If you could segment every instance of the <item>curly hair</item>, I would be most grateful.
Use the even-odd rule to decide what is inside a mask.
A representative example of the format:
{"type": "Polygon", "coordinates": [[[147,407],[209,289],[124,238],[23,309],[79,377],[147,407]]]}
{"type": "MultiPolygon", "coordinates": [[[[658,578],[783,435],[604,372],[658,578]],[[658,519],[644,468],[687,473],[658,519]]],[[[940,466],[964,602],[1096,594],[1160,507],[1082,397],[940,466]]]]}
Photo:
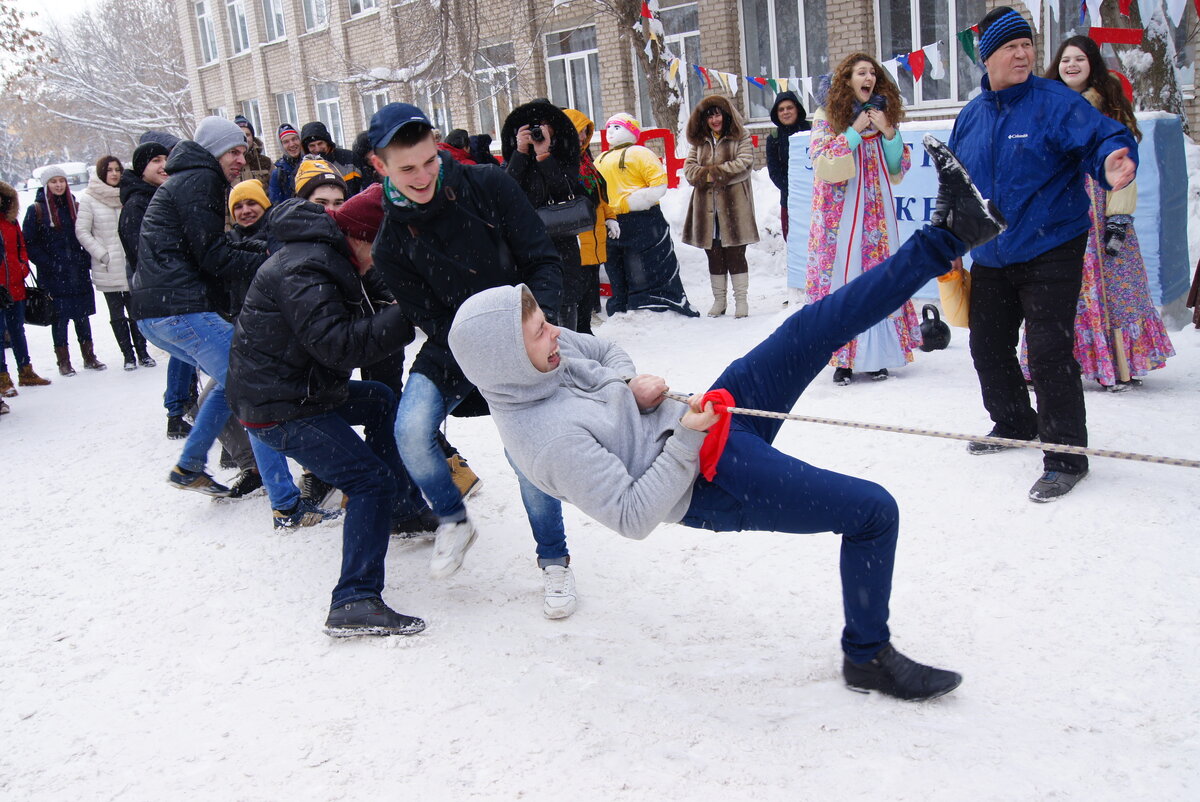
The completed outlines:
{"type": "Polygon", "coordinates": [[[1043,77],[1065,83],[1060,73],[1060,62],[1067,47],[1073,46],[1082,51],[1087,58],[1089,65],[1089,73],[1086,89],[1092,89],[1101,97],[1101,113],[1127,126],[1139,142],[1142,137],[1130,101],[1126,98],[1119,80],[1110,73],[1101,55],[1099,47],[1090,37],[1078,35],[1066,39],[1060,46],[1047,67],[1043,77]]]}
{"type": "Polygon", "coordinates": [[[855,119],[854,107],[856,99],[849,82],[854,68],[859,62],[868,62],[875,71],[876,84],[873,93],[883,96],[886,100],[885,114],[891,126],[896,126],[905,116],[901,98],[898,88],[888,72],[871,56],[862,52],[856,52],[843,59],[832,73],[830,90],[825,104],[828,119],[835,130],[840,132],[850,127],[855,119]]]}

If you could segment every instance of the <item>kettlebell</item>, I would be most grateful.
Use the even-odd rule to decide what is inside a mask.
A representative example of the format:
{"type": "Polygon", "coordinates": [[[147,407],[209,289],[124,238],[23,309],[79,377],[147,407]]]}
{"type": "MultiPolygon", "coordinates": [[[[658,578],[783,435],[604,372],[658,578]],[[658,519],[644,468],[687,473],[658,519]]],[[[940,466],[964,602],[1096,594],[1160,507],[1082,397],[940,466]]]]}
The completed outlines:
{"type": "Polygon", "coordinates": [[[951,331],[949,326],[941,320],[937,307],[931,304],[926,304],[921,308],[922,320],[920,327],[923,341],[919,348],[923,351],[928,352],[946,349],[951,341],[951,331]]]}

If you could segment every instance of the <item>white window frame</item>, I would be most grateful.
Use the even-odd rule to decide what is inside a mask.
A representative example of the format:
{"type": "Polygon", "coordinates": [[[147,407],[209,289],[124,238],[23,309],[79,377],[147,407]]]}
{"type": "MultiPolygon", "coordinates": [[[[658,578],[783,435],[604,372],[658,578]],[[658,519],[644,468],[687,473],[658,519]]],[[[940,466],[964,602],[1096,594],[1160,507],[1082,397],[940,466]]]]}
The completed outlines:
{"type": "Polygon", "coordinates": [[[444,133],[453,130],[451,110],[444,87],[434,90],[427,86],[422,90],[417,91],[421,102],[417,104],[426,112],[435,128],[444,133]]]}
{"type": "Polygon", "coordinates": [[[231,55],[238,55],[249,50],[250,42],[247,22],[244,5],[244,0],[225,0],[226,12],[226,19],[229,31],[230,49],[231,55]]]}
{"type": "Polygon", "coordinates": [[[593,41],[597,38],[596,26],[593,24],[547,32],[543,40],[546,45],[546,80],[551,102],[560,107],[577,109],[594,120],[602,115],[602,109],[591,108],[596,103],[602,103],[602,96],[598,61],[599,55],[598,47],[572,51],[552,56],[548,55],[549,50],[548,45],[551,38],[592,29],[593,41]],[[554,96],[555,89],[552,73],[552,66],[559,63],[563,65],[567,97],[563,98],[554,96]],[[586,87],[586,105],[582,105],[576,94],[574,77],[579,69],[583,69],[583,76],[586,87]],[[595,75],[592,70],[593,60],[595,56],[595,75]]]}
{"type": "Polygon", "coordinates": [[[374,113],[389,103],[389,93],[387,89],[375,89],[377,90],[366,91],[362,93],[362,100],[364,116],[364,120],[368,126],[374,113]]]}
{"type": "Polygon", "coordinates": [[[263,44],[280,41],[286,39],[286,26],[283,5],[284,0],[260,0],[261,9],[263,17],[263,44]]]}
{"type": "Polygon", "coordinates": [[[219,60],[220,54],[216,34],[208,4],[208,0],[194,0],[193,8],[197,26],[197,32],[200,46],[199,51],[202,61],[202,66],[214,63],[219,60]]]}
{"type": "Polygon", "coordinates": [[[508,64],[490,64],[480,68],[477,62],[472,72],[472,83],[476,99],[474,104],[479,110],[479,127],[481,132],[490,134],[496,142],[500,139],[499,133],[505,118],[515,105],[517,74],[514,45],[510,41],[480,48],[475,58],[484,58],[482,51],[507,46],[513,49],[513,58],[508,64]],[[496,130],[488,130],[484,111],[490,113],[496,130]],[[485,82],[493,90],[484,95],[484,87],[481,82],[485,82]],[[500,99],[502,94],[506,102],[505,107],[501,108],[500,99]]]}
{"type": "Polygon", "coordinates": [[[255,131],[256,136],[262,138],[263,129],[260,105],[256,98],[240,101],[239,106],[241,115],[246,117],[255,131]]]}
{"type": "MultiPolygon", "coordinates": [[[[944,66],[949,83],[949,98],[924,99],[924,81],[913,81],[912,98],[907,98],[906,111],[914,112],[913,116],[937,116],[963,107],[969,100],[958,100],[960,93],[959,68],[960,60],[968,60],[956,37],[959,0],[909,0],[909,10],[911,35],[914,41],[920,38],[921,3],[946,4],[949,30],[947,37],[942,40],[941,52],[947,62],[944,66]]],[[[876,57],[881,63],[929,45],[934,42],[914,42],[905,53],[886,53],[882,52],[882,30],[879,0],[873,0],[875,35],[877,46],[876,57]]],[[[976,80],[974,86],[967,86],[965,93],[968,99],[978,93],[979,66],[968,71],[976,80]]],[[[900,74],[907,72],[900,66],[900,74]]]]}
{"type": "Polygon", "coordinates": [[[208,110],[208,116],[216,116],[229,120],[227,108],[223,106],[218,107],[213,107],[208,110]]]}
{"type": "Polygon", "coordinates": [[[348,0],[348,9],[351,17],[356,17],[378,9],[378,5],[377,0],[348,0]]]}
{"type": "Polygon", "coordinates": [[[324,123],[329,132],[332,140],[340,146],[344,146],[344,132],[340,104],[340,86],[336,83],[323,83],[314,85],[314,100],[317,119],[324,123]],[[331,92],[332,96],[321,97],[324,94],[329,95],[331,92]]]}
{"type": "Polygon", "coordinates": [[[328,0],[301,0],[303,22],[306,33],[323,29],[327,27],[329,22],[329,7],[328,0]]]}
{"type": "MultiPolygon", "coordinates": [[[[778,30],[776,19],[776,3],[781,0],[767,0],[767,22],[771,47],[769,70],[767,78],[789,78],[794,77],[782,75],[787,69],[781,65],[778,30]]],[[[804,12],[805,0],[794,0],[797,7],[798,35],[800,44],[799,63],[797,78],[814,78],[814,85],[818,76],[809,74],[809,37],[807,31],[807,20],[804,12]]],[[[740,26],[740,43],[744,75],[759,76],[758,67],[751,68],[748,61],[744,1],[738,0],[737,4],[740,26]]],[[[749,93],[739,92],[743,99],[743,107],[748,115],[751,109],[749,93]]],[[[878,0],[873,0],[875,7],[876,42],[879,40],[878,7],[878,0]]],[[[826,0],[825,7],[827,33],[829,33],[829,15],[831,0],[826,0]]],[[[825,43],[826,59],[829,53],[828,36],[825,43]]],[[[752,120],[765,120],[769,117],[751,117],[752,120]]],[[[803,97],[801,102],[808,102],[803,97]]]]}
{"type": "MultiPolygon", "coordinates": [[[[700,33],[698,25],[698,2],[692,2],[661,9],[660,15],[683,10],[690,6],[696,8],[697,18],[697,28],[685,31],[665,34],[663,40],[665,50],[682,61],[677,77],[683,84],[680,96],[680,112],[685,121],[691,109],[699,100],[700,96],[693,96],[692,87],[693,81],[700,81],[689,65],[693,63],[702,63],[702,52],[700,48],[700,33]],[[688,54],[688,42],[694,38],[697,56],[695,62],[688,54]]],[[[650,102],[646,77],[639,55],[631,49],[630,54],[632,68],[637,84],[636,88],[638,108],[638,119],[648,128],[651,121],[663,127],[676,128],[678,123],[674,122],[664,125],[655,119],[650,102]]]]}
{"type": "Polygon", "coordinates": [[[274,95],[276,111],[279,116],[278,124],[281,124],[285,122],[290,124],[299,130],[301,124],[298,118],[298,109],[295,92],[281,92],[274,95]]]}

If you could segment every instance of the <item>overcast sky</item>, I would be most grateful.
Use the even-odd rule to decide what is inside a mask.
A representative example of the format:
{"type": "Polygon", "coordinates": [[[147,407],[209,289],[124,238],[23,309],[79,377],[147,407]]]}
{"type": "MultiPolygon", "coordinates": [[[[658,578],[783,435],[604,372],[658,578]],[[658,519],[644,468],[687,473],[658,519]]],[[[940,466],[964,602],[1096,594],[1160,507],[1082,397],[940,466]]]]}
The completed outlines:
{"type": "Polygon", "coordinates": [[[94,4],[96,0],[12,0],[17,7],[28,14],[27,21],[35,28],[42,27],[47,19],[51,18],[61,22],[65,21],[94,4]],[[36,17],[31,17],[34,12],[38,13],[36,17]]]}

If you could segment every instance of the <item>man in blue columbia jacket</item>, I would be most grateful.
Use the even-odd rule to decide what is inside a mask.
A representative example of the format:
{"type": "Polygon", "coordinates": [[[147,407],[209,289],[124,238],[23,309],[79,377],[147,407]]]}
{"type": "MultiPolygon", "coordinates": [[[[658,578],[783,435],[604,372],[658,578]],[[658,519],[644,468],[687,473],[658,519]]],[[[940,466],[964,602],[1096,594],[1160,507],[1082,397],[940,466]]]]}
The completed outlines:
{"type": "MultiPolygon", "coordinates": [[[[1060,83],[1032,75],[1034,52],[1031,27],[1019,13],[1004,5],[990,12],[980,23],[979,57],[987,70],[980,93],[959,114],[949,144],[968,169],[982,194],[995,202],[1008,221],[1008,229],[997,238],[971,251],[970,348],[985,406],[995,424],[990,434],[1000,437],[1087,446],[1086,415],[1079,367],[1073,355],[1074,322],[1089,224],[1089,206],[1083,175],[1091,175],[1107,189],[1119,189],[1135,178],[1138,146],[1126,127],[1098,113],[1082,96],[1060,83]],[[1036,412],[1030,402],[1016,352],[1022,321],[1025,325],[1030,369],[1038,406],[1036,412]]],[[[1045,453],[1043,475],[1028,494],[1036,502],[1053,501],[1069,492],[1089,470],[1086,456],[1045,453]]],[[[967,448],[971,454],[990,454],[1005,448],[973,441],[967,448]]]]}

